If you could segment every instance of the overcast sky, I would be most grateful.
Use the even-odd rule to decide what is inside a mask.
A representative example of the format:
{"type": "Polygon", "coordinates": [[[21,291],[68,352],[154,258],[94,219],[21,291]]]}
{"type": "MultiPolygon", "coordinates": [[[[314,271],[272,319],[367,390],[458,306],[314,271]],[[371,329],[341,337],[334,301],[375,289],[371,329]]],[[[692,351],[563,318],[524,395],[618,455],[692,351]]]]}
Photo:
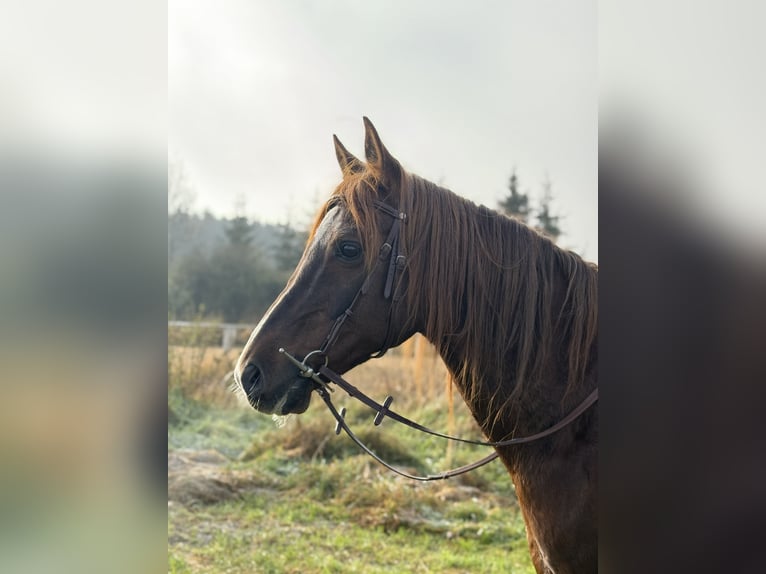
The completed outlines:
{"type": "Polygon", "coordinates": [[[225,2],[171,0],[169,4],[169,146],[171,158],[182,163],[196,194],[194,208],[231,216],[240,197],[245,199],[246,214],[257,221],[306,223],[306,212],[330,192],[340,178],[330,136],[335,132],[352,152],[363,156],[363,114],[371,118],[388,149],[407,169],[491,208],[504,195],[511,170],[516,167],[523,188],[538,198],[547,173],[553,183],[554,209],[564,217],[562,245],[575,249],[591,260],[598,260],[597,199],[597,17],[595,1],[467,1],[231,0],[225,2]]]}

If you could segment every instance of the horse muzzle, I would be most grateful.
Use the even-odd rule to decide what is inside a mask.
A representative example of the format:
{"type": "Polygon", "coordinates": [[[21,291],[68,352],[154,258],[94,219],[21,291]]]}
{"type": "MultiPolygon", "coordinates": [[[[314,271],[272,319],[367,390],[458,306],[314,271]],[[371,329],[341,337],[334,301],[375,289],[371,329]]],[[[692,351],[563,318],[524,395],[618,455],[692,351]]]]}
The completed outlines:
{"type": "Polygon", "coordinates": [[[236,377],[250,405],[256,410],[262,413],[284,415],[292,413],[299,414],[306,411],[310,403],[310,396],[314,386],[304,378],[293,379],[289,384],[279,387],[285,389],[282,393],[267,389],[266,380],[263,370],[253,363],[248,363],[236,377]]]}

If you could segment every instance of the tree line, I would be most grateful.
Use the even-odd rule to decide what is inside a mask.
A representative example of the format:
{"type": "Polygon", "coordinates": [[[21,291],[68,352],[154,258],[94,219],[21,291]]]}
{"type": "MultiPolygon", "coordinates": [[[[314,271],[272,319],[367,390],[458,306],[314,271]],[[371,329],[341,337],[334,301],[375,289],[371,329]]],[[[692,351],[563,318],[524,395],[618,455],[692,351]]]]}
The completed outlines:
{"type": "Polygon", "coordinates": [[[301,256],[307,235],[287,225],[266,225],[250,222],[243,216],[220,220],[209,215],[201,217],[182,213],[169,214],[169,227],[168,310],[170,319],[192,320],[202,318],[221,320],[225,322],[256,322],[282,289],[301,256]],[[210,237],[205,241],[192,242],[188,237],[203,229],[210,237]]]}
{"type": "MultiPolygon", "coordinates": [[[[294,228],[291,224],[269,225],[249,221],[243,213],[229,219],[218,219],[210,214],[194,215],[189,212],[189,200],[184,200],[175,205],[169,203],[168,226],[168,319],[191,320],[204,318],[232,322],[252,323],[257,321],[280,292],[300,259],[307,237],[307,231],[294,228]]],[[[498,202],[497,210],[532,226],[555,241],[562,235],[561,217],[554,214],[552,207],[553,195],[551,182],[547,178],[542,185],[542,193],[536,205],[531,202],[529,193],[522,191],[515,168],[508,181],[506,193],[498,202]]],[[[178,191],[168,182],[172,194],[178,191]]]]}

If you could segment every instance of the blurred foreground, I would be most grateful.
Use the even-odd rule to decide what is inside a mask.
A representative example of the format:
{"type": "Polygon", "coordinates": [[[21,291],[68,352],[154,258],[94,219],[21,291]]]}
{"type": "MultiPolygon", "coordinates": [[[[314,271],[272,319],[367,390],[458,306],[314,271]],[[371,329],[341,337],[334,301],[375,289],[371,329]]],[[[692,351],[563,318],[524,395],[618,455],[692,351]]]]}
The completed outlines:
{"type": "Polygon", "coordinates": [[[153,218],[163,221],[164,173],[121,157],[102,165],[78,164],[48,155],[15,157],[0,157],[0,268],[3,279],[0,294],[0,378],[3,384],[0,405],[0,571],[30,574],[53,572],[89,573],[110,572],[150,572],[162,560],[164,479],[165,367],[164,300],[156,294],[165,290],[164,252],[153,247],[163,241],[162,229],[152,225],[153,218]]]}
{"type": "Polygon", "coordinates": [[[166,109],[166,7],[147,2],[56,2],[4,3],[0,29],[0,322],[0,572],[12,574],[64,573],[81,574],[156,572],[164,563],[165,418],[166,220],[165,130],[163,120],[166,109]]]}
{"type": "Polygon", "coordinates": [[[651,572],[750,572],[762,570],[766,556],[761,535],[766,529],[766,416],[766,356],[763,351],[766,331],[766,199],[762,187],[766,135],[764,45],[761,24],[766,16],[763,2],[728,3],[717,0],[692,3],[648,1],[640,4],[613,0],[599,4],[599,37],[601,110],[599,123],[600,339],[600,572],[625,574],[651,572]]]}

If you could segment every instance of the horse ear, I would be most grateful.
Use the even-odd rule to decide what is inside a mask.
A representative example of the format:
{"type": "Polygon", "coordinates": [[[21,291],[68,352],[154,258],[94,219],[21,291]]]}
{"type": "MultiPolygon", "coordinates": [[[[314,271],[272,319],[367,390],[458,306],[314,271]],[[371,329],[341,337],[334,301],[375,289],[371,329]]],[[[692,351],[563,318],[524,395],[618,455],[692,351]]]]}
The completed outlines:
{"type": "Polygon", "coordinates": [[[358,159],[345,148],[336,135],[333,134],[333,138],[336,156],[340,167],[344,175],[348,173],[356,173],[363,170],[363,165],[358,159]]]}
{"type": "Polygon", "coordinates": [[[363,119],[365,126],[365,153],[367,162],[370,168],[376,171],[378,175],[387,187],[391,187],[398,184],[401,173],[401,168],[397,160],[391,156],[387,149],[383,145],[375,128],[369,119],[365,116],[363,119]]]}

